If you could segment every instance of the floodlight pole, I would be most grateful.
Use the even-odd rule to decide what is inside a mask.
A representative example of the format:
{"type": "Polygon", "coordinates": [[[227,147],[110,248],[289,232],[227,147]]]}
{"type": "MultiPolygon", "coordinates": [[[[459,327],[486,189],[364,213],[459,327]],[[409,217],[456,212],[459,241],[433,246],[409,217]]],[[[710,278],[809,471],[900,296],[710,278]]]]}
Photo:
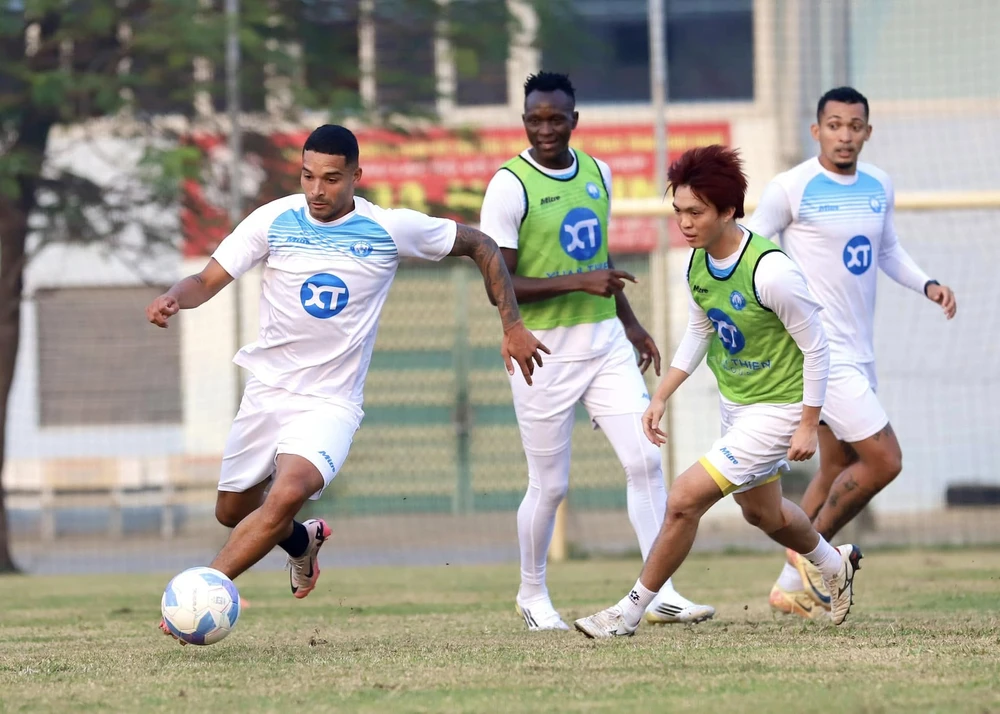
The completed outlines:
{"type": "MultiPolygon", "coordinates": [[[[654,151],[655,182],[657,194],[662,201],[666,192],[668,157],[667,98],[666,43],[666,17],[663,0],[648,0],[647,8],[648,16],[650,76],[655,146],[654,151]]],[[[650,274],[652,301],[653,337],[663,357],[665,365],[669,365],[671,354],[669,310],[669,240],[667,218],[656,217],[656,246],[650,257],[650,274]]],[[[661,450],[667,484],[672,484],[675,472],[672,421],[672,409],[668,401],[665,413],[665,429],[668,436],[667,442],[661,450]]]]}
{"type": "MultiPolygon", "coordinates": [[[[241,57],[239,38],[240,16],[240,0],[225,0],[226,36],[225,59],[226,81],[226,103],[229,127],[228,141],[229,155],[229,179],[228,212],[231,229],[234,229],[242,218],[241,174],[242,146],[242,136],[240,122],[240,103],[239,76],[241,57]]],[[[233,287],[234,311],[234,339],[237,352],[242,346],[242,298],[241,281],[235,280],[233,287]]],[[[242,397],[244,384],[241,368],[234,364],[235,405],[238,410],[242,397]]]]}

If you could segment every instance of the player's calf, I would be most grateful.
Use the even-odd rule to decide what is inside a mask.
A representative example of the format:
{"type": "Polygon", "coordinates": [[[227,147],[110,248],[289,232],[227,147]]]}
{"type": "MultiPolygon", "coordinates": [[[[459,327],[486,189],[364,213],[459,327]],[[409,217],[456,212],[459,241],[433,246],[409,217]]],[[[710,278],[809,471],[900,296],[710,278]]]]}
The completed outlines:
{"type": "Polygon", "coordinates": [[[855,518],[874,497],[898,476],[902,468],[902,457],[899,445],[891,426],[887,425],[873,436],[852,445],[859,456],[859,461],[848,468],[836,479],[825,502],[813,520],[816,530],[829,539],[855,518]]]}

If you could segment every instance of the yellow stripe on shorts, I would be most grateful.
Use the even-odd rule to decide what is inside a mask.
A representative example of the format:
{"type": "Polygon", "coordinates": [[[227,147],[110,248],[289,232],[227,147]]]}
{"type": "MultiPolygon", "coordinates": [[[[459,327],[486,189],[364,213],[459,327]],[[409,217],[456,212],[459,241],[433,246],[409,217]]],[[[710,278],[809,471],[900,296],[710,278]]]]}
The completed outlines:
{"type": "Polygon", "coordinates": [[[724,498],[740,487],[730,481],[704,456],[699,459],[699,463],[703,466],[716,483],[722,492],[724,498]]]}

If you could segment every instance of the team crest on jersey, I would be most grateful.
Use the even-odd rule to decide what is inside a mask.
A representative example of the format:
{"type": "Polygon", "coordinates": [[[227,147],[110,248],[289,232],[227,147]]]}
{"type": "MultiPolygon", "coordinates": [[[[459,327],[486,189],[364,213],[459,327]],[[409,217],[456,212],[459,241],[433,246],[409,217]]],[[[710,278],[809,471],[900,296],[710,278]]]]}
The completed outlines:
{"type": "Polygon", "coordinates": [[[589,196],[594,199],[599,199],[601,195],[600,191],[597,185],[591,181],[586,184],[586,190],[589,196]]]}
{"type": "Polygon", "coordinates": [[[730,303],[733,308],[738,311],[742,311],[746,306],[746,298],[738,291],[734,291],[730,294],[729,299],[730,303]]]}
{"type": "Polygon", "coordinates": [[[882,201],[879,196],[875,195],[869,199],[869,205],[872,211],[877,214],[882,212],[883,206],[882,201]]]}
{"type": "Polygon", "coordinates": [[[713,308],[707,311],[707,316],[712,323],[718,337],[723,345],[730,355],[735,355],[742,351],[746,346],[746,341],[745,337],[730,317],[721,310],[713,308]]]}
{"type": "Polygon", "coordinates": [[[578,261],[586,261],[592,259],[598,252],[602,245],[602,229],[600,221],[592,209],[578,206],[567,213],[562,223],[560,234],[560,242],[565,254],[578,261]]]}
{"type": "Polygon", "coordinates": [[[300,290],[300,299],[303,307],[308,314],[319,319],[328,319],[338,314],[347,306],[349,298],[349,292],[348,288],[342,279],[334,275],[326,273],[320,273],[308,278],[303,284],[300,290]]]}
{"type": "Polygon", "coordinates": [[[352,245],[350,249],[353,254],[358,257],[366,257],[372,253],[373,247],[368,241],[357,241],[352,245]]]}

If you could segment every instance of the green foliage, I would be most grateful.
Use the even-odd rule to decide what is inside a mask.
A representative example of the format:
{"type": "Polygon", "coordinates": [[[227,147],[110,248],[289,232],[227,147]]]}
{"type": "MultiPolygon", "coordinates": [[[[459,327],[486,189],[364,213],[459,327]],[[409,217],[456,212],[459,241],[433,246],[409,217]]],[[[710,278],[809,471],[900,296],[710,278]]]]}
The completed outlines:
{"type": "MultiPolygon", "coordinates": [[[[226,21],[222,0],[10,0],[0,11],[0,197],[13,198],[34,215],[32,226],[41,240],[106,241],[129,223],[155,231],[129,212],[178,203],[183,179],[195,178],[206,163],[199,150],[181,141],[194,119],[202,130],[222,134],[224,123],[194,115],[195,98],[207,97],[219,111],[224,110],[226,21]],[[101,120],[86,138],[116,136],[145,147],[136,166],[133,153],[112,186],[65,163],[57,165],[46,153],[51,131],[56,127],[82,125],[101,120]],[[165,122],[155,119],[167,114],[182,121],[165,122]],[[213,71],[196,73],[194,67],[207,65],[213,71]]],[[[449,37],[461,79],[475,81],[485,63],[506,59],[509,36],[522,28],[503,0],[380,0],[375,6],[377,54],[402,57],[395,70],[377,62],[375,70],[380,89],[380,106],[363,108],[359,91],[357,26],[360,2],[318,0],[241,0],[239,37],[242,55],[240,89],[244,112],[263,112],[267,81],[284,86],[291,100],[278,118],[293,121],[301,110],[319,110],[337,122],[354,115],[392,127],[408,116],[433,117],[437,86],[425,63],[434,61],[434,29],[449,37]]],[[[546,18],[568,6],[565,0],[538,3],[546,18]]],[[[268,142],[266,133],[256,135],[247,127],[246,147],[268,142]]],[[[150,242],[165,240],[166,236],[148,235],[150,242]]]]}

